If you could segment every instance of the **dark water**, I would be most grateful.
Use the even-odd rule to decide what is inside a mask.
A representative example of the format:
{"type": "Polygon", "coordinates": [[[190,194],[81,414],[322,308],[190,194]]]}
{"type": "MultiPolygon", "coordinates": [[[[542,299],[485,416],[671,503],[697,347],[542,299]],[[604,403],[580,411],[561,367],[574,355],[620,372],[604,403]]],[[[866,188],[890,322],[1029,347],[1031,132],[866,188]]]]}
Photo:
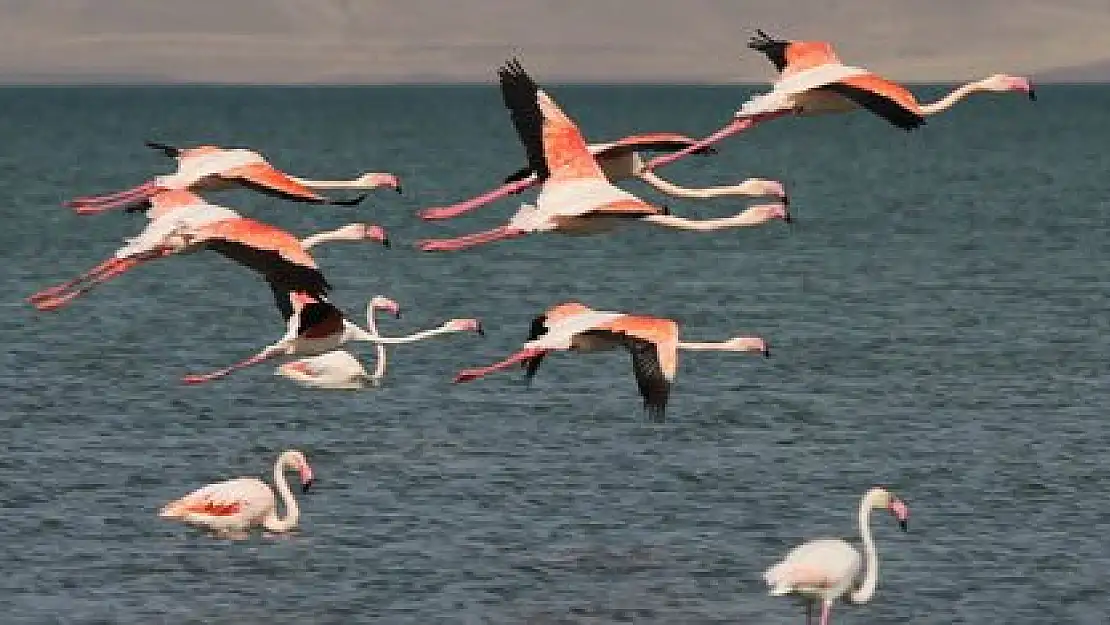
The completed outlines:
{"type": "MultiPolygon", "coordinates": [[[[1110,87],[1045,87],[1037,104],[1007,95],[968,102],[910,135],[866,115],[775,122],[726,143],[716,159],[690,159],[660,172],[684,185],[722,184],[757,175],[785,180],[800,223],[704,235],[633,227],[612,236],[570,239],[538,236],[455,254],[420,254],[407,245],[417,238],[469,232],[502,222],[518,202],[505,201],[451,222],[421,223],[414,210],[471,196],[520,164],[524,158],[495,88],[274,89],[8,89],[0,91],[3,280],[0,489],[3,623],[527,623],[546,624],[801,623],[802,609],[790,600],[767,597],[759,573],[799,540],[822,535],[854,536],[857,499],[872,483],[885,483],[908,501],[913,514],[908,535],[876,514],[882,580],[871,604],[834,608],[834,623],[1107,623],[1110,574],[1107,400],[1109,159],[1103,134],[1110,87]],[[59,204],[68,197],[126,187],[170,165],[141,146],[143,140],[252,146],[301,176],[342,177],[367,169],[395,171],[405,180],[406,196],[379,193],[361,208],[305,207],[238,192],[212,199],[301,233],[363,219],[383,224],[400,245],[391,250],[354,245],[319,248],[337,303],[356,314],[372,294],[390,295],[406,309],[405,319],[383,322],[383,333],[400,334],[453,317],[480,316],[489,336],[454,336],[395,349],[386,386],[359,394],[304,390],[259,368],[204,387],[183,387],[178,378],[236,360],[282,333],[266,287],[253,274],[209,252],[151,265],[55,314],[35,314],[21,298],[89,267],[143,225],[135,215],[77,217],[59,204]],[[491,362],[519,346],[534,313],[572,297],[599,307],[675,317],[693,341],[758,332],[774,345],[773,359],[706,353],[684,355],[666,424],[647,422],[623,354],[551,357],[530,391],[513,373],[458,387],[448,383],[456,369],[491,362]],[[288,538],[224,542],[155,517],[161,504],[207,482],[239,475],[268,475],[277,452],[290,446],[305,450],[318,473],[318,490],[302,499],[302,529],[288,538]]],[[[554,93],[594,140],[654,129],[703,135],[724,120],[748,91],[741,88],[555,87],[554,93]]],[[[731,214],[739,204],[670,201],[672,211],[700,216],[731,214]]]]}

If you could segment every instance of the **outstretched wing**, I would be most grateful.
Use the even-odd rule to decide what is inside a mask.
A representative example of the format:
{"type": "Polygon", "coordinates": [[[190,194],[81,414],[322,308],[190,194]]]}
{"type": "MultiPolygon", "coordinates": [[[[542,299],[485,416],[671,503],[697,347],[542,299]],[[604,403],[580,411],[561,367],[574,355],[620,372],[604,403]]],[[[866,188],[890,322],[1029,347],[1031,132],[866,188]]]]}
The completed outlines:
{"type": "Polygon", "coordinates": [[[294,235],[274,226],[246,218],[224,220],[206,224],[195,231],[195,241],[263,275],[265,279],[283,291],[299,290],[314,295],[326,293],[331,287],[319,269],[315,261],[294,235]]]}
{"type": "Polygon", "coordinates": [[[640,393],[644,401],[644,406],[650,417],[656,420],[661,420],[665,415],[665,411],[670,391],[671,383],[664,374],[656,344],[642,339],[632,339],[625,342],[631,354],[634,373],[640,393]]]}
{"type": "Polygon", "coordinates": [[[509,109],[511,118],[520,139],[525,148],[528,162],[528,173],[536,172],[541,182],[549,176],[548,166],[544,157],[543,134],[543,116],[537,98],[538,86],[521,66],[518,60],[514,58],[499,69],[498,73],[504,105],[509,109]]]}
{"type": "MultiPolygon", "coordinates": [[[[546,352],[541,352],[522,361],[522,365],[526,370],[526,379],[530,382],[534,377],[537,372],[546,352]]],[[[546,324],[546,316],[542,315],[533,318],[530,328],[527,340],[530,341],[540,337],[548,331],[546,324]]]]}
{"type": "Polygon", "coordinates": [[[242,185],[265,195],[293,201],[314,204],[354,205],[363,201],[367,196],[361,195],[349,200],[334,200],[323,196],[265,162],[260,162],[235,167],[223,173],[220,177],[237,182],[242,185]]]}
{"type": "Polygon", "coordinates": [[[926,121],[919,104],[913,94],[900,85],[874,74],[864,75],[845,78],[821,88],[840,95],[886,120],[895,126],[904,130],[912,130],[922,126],[926,121]]]}

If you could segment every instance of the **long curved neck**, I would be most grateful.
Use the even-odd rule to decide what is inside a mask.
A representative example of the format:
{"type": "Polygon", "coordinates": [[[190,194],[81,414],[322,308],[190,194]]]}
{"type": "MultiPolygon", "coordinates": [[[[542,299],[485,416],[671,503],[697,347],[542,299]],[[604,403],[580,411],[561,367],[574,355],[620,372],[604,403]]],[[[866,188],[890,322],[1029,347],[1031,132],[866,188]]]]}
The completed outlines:
{"type": "Polygon", "coordinates": [[[735,347],[726,342],[680,342],[677,343],[677,349],[690,350],[715,351],[736,351],[735,347]]]}
{"type": "Polygon", "coordinates": [[[350,241],[352,239],[342,234],[342,229],[336,229],[317,233],[306,237],[301,240],[301,246],[307,249],[322,243],[338,241],[350,241]]]}
{"type": "Polygon", "coordinates": [[[444,325],[441,326],[400,337],[377,337],[380,344],[398,344],[414,342],[426,339],[437,335],[449,333],[453,331],[444,325]]]}
{"type": "Polygon", "coordinates": [[[263,525],[267,530],[275,532],[284,532],[295,526],[299,519],[299,509],[286,480],[284,473],[284,464],[283,459],[279,458],[274,467],[273,479],[285,509],[285,517],[278,517],[276,510],[271,512],[263,521],[263,525]]]}
{"type": "Polygon", "coordinates": [[[636,175],[649,185],[662,192],[672,196],[697,199],[708,199],[722,196],[739,195],[756,195],[750,189],[749,185],[745,183],[736,185],[699,188],[687,188],[672,183],[660,177],[651,171],[642,171],[636,175]]]}
{"type": "Polygon", "coordinates": [[[695,220],[669,215],[651,215],[640,219],[646,222],[665,227],[696,231],[710,231],[731,228],[757,226],[768,220],[761,214],[756,214],[749,210],[729,217],[703,220],[695,220]]]}
{"type": "MultiPolygon", "coordinates": [[[[375,344],[376,358],[376,366],[372,376],[372,380],[378,380],[384,376],[387,365],[387,355],[385,347],[380,343],[375,344]]],[[[375,308],[372,304],[368,304],[366,314],[366,328],[369,334],[378,335],[375,316],[375,308]]]]}
{"type": "Polygon", "coordinates": [[[858,521],[865,554],[865,573],[861,586],[850,595],[853,603],[864,603],[870,600],[874,594],[877,585],[879,564],[877,551],[872,536],[870,526],[870,514],[872,507],[870,498],[865,498],[860,507],[858,521]]]}
{"type": "Polygon", "coordinates": [[[924,114],[929,115],[937,114],[950,108],[963,99],[979,91],[978,82],[971,82],[958,87],[937,101],[920,105],[921,109],[924,114]]]}
{"type": "Polygon", "coordinates": [[[341,180],[325,180],[309,179],[289,176],[296,182],[306,187],[318,189],[368,189],[375,188],[379,184],[366,181],[364,176],[351,179],[341,180]]]}

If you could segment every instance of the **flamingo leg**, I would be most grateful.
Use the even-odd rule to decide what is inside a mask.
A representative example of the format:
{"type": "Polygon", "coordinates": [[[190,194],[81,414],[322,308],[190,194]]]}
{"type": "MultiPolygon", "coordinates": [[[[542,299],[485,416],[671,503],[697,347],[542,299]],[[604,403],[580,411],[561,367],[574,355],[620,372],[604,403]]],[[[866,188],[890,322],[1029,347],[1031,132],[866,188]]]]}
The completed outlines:
{"type": "Polygon", "coordinates": [[[207,382],[224,377],[238,370],[252,366],[282,355],[286,352],[283,346],[277,345],[271,345],[252,357],[248,358],[224,368],[212,372],[207,374],[194,374],[188,375],[183,378],[183,383],[193,385],[207,382]]]}
{"type": "Polygon", "coordinates": [[[525,235],[527,231],[509,226],[501,226],[490,230],[456,238],[442,239],[427,239],[417,242],[417,247],[422,251],[453,251],[525,235]]]}
{"type": "Polygon", "coordinates": [[[471,381],[497,371],[505,369],[535,356],[543,355],[547,350],[543,349],[529,348],[525,348],[515,353],[504,360],[485,367],[466,369],[459,372],[454,379],[454,383],[459,383],[471,381]]]}
{"type": "Polygon", "coordinates": [[[537,182],[535,173],[525,178],[509,183],[474,198],[448,206],[427,208],[418,212],[419,217],[426,220],[435,220],[451,218],[512,194],[525,190],[537,182]]]}
{"type": "Polygon", "coordinates": [[[821,612],[820,625],[829,625],[829,620],[831,609],[831,601],[822,601],[822,607],[821,612]]]}
{"type": "Polygon", "coordinates": [[[696,152],[702,151],[707,147],[730,136],[747,130],[759,123],[791,114],[788,110],[779,112],[759,114],[734,119],[714,133],[678,151],[656,157],[647,163],[644,167],[644,171],[650,171],[678,160],[696,152]]]}
{"type": "Polygon", "coordinates": [[[109,265],[100,272],[90,277],[86,283],[64,294],[53,293],[44,298],[38,299],[32,302],[35,307],[40,310],[55,310],[69,303],[74,299],[90,291],[97,286],[118,277],[129,270],[143,263],[163,255],[159,254],[155,256],[134,257],[121,259],[112,259],[109,265]]]}
{"type": "Polygon", "coordinates": [[[151,181],[138,186],[134,188],[117,193],[96,197],[77,198],[66,203],[66,205],[75,209],[78,214],[94,214],[136,202],[150,197],[156,193],[160,188],[157,184],[151,181]]]}
{"type": "Polygon", "coordinates": [[[811,625],[812,621],[813,611],[813,606],[814,600],[810,599],[806,599],[805,603],[806,625],[811,625]]]}
{"type": "Polygon", "coordinates": [[[96,276],[97,275],[111,268],[119,259],[113,257],[100,263],[84,273],[75,278],[55,286],[44,289],[35,293],[28,297],[26,301],[33,303],[42,300],[50,298],[96,276]]]}

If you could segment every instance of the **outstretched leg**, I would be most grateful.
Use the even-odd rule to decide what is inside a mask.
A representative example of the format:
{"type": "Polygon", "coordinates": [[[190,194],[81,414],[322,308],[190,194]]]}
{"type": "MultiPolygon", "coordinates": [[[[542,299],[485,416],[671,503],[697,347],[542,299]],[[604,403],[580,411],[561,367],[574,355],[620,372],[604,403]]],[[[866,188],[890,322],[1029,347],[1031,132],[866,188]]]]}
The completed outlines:
{"type": "Polygon", "coordinates": [[[454,251],[502,240],[526,235],[527,231],[509,226],[502,226],[490,230],[466,236],[446,239],[425,239],[417,242],[417,247],[422,251],[454,251]]]}
{"type": "Polygon", "coordinates": [[[678,160],[696,152],[702,151],[707,147],[732,135],[749,129],[758,123],[790,114],[789,110],[780,112],[768,113],[743,117],[734,119],[716,132],[678,151],[656,157],[647,163],[644,168],[645,171],[650,171],[678,160]]]}
{"type": "Polygon", "coordinates": [[[281,343],[269,346],[257,354],[241,361],[219,370],[206,374],[198,374],[188,375],[183,378],[183,383],[193,385],[211,381],[220,378],[224,377],[238,370],[258,364],[282,355],[286,352],[285,347],[281,343]]]}
{"type": "Polygon", "coordinates": [[[28,300],[39,310],[55,310],[69,303],[78,297],[90,291],[97,286],[120,276],[136,266],[173,253],[170,249],[152,251],[146,254],[125,258],[114,258],[104,262],[81,276],[64,284],[44,290],[31,296],[28,300]],[[68,293],[64,291],[73,288],[68,293]]]}
{"type": "Polygon", "coordinates": [[[70,201],[65,204],[75,209],[78,214],[95,214],[111,209],[129,205],[148,198],[163,189],[152,181],[150,181],[131,189],[109,195],[79,198],[70,201]]]}
{"type": "Polygon", "coordinates": [[[831,601],[827,600],[823,600],[821,614],[820,625],[829,625],[829,620],[831,609],[831,601]]]}
{"type": "Polygon", "coordinates": [[[536,183],[536,176],[533,174],[523,179],[508,183],[475,198],[444,207],[435,207],[424,209],[418,212],[419,217],[426,220],[435,220],[451,218],[512,194],[520,192],[536,183]]]}
{"type": "Polygon", "coordinates": [[[466,369],[459,372],[454,379],[454,383],[459,383],[471,381],[497,371],[505,369],[519,363],[535,357],[544,355],[548,350],[532,348],[527,348],[519,351],[504,360],[489,366],[485,367],[466,369]]]}

